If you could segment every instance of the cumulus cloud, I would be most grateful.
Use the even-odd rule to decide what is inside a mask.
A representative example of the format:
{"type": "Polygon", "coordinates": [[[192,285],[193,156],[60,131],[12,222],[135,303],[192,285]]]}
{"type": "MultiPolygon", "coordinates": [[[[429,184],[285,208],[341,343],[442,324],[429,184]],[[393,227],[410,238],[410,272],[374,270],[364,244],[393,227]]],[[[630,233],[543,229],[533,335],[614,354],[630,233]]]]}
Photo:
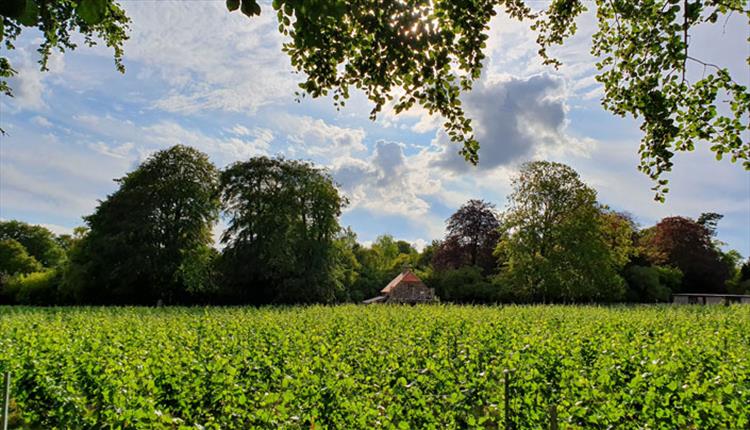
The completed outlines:
{"type": "MultiPolygon", "coordinates": [[[[475,133],[480,145],[478,169],[486,171],[531,158],[537,153],[563,147],[575,147],[576,143],[566,133],[566,107],[564,99],[565,88],[562,79],[546,74],[526,78],[508,77],[482,81],[464,99],[465,109],[474,122],[475,133]]],[[[459,173],[467,172],[471,167],[459,153],[457,146],[450,143],[448,137],[440,131],[433,145],[437,147],[437,154],[432,161],[434,165],[459,173]]]]}
{"type": "Polygon", "coordinates": [[[287,132],[288,140],[294,145],[291,149],[294,154],[298,151],[310,156],[335,156],[348,155],[354,152],[359,152],[367,149],[363,142],[366,135],[364,130],[360,128],[347,128],[329,124],[321,119],[317,119],[307,116],[298,116],[283,114],[275,117],[278,127],[287,132]]]}
{"type": "Polygon", "coordinates": [[[350,200],[352,208],[362,207],[376,213],[399,214],[408,217],[424,216],[429,211],[429,204],[420,195],[430,194],[430,184],[415,166],[411,165],[404,153],[404,144],[396,142],[378,141],[370,157],[366,159],[359,159],[351,157],[341,157],[335,160],[330,172],[350,200]]]}

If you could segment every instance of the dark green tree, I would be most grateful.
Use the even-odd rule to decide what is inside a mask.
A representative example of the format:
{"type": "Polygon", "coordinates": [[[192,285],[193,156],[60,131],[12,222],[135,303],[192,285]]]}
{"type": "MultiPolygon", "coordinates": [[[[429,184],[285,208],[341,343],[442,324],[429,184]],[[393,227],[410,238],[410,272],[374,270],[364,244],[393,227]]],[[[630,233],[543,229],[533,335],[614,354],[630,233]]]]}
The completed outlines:
{"type": "Polygon", "coordinates": [[[0,221],[0,240],[5,240],[12,239],[17,241],[25,248],[29,255],[33,256],[39,263],[46,267],[54,267],[61,263],[64,257],[64,251],[57,241],[55,235],[48,229],[42,226],[30,224],[15,220],[8,221],[0,221]]]}
{"type": "Polygon", "coordinates": [[[617,273],[621,264],[608,242],[601,210],[596,201],[596,192],[585,184],[574,170],[564,164],[542,161],[524,164],[519,174],[512,182],[513,190],[509,197],[508,208],[502,216],[501,227],[503,234],[496,251],[502,266],[500,279],[521,298],[542,302],[555,301],[575,302],[619,300],[623,294],[623,282],[617,273]]]}
{"type": "Polygon", "coordinates": [[[72,259],[71,264],[81,264],[71,270],[82,284],[77,295],[84,300],[105,303],[127,303],[154,304],[159,300],[169,303],[185,302],[192,293],[201,292],[210,281],[200,274],[208,273],[202,266],[209,263],[212,240],[212,227],[218,217],[218,173],[206,155],[193,148],[178,145],[154,154],[133,171],[118,180],[120,188],[101,202],[93,214],[85,218],[89,230],[72,259]]]}
{"type": "Polygon", "coordinates": [[[281,158],[256,157],[230,166],[221,173],[221,199],[228,226],[222,238],[224,246],[221,264],[225,300],[254,304],[275,303],[332,302],[340,293],[335,273],[337,254],[335,243],[340,228],[338,218],[346,201],[339,193],[331,177],[324,171],[307,162],[288,160],[281,158]]]}

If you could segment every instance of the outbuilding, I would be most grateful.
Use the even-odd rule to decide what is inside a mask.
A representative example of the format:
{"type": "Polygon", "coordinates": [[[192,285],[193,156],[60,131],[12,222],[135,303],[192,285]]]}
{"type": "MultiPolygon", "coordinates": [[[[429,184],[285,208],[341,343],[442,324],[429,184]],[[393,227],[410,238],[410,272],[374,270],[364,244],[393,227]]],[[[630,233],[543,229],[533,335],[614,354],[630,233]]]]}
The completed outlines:
{"type": "Polygon", "coordinates": [[[363,304],[384,303],[405,303],[412,304],[433,302],[435,299],[434,289],[429,288],[409,269],[405,269],[397,276],[385,287],[380,291],[381,295],[364,301],[363,304]]]}
{"type": "Polygon", "coordinates": [[[743,303],[750,304],[750,295],[724,294],[694,293],[677,293],[672,295],[672,302],[675,304],[722,304],[743,303]]]}

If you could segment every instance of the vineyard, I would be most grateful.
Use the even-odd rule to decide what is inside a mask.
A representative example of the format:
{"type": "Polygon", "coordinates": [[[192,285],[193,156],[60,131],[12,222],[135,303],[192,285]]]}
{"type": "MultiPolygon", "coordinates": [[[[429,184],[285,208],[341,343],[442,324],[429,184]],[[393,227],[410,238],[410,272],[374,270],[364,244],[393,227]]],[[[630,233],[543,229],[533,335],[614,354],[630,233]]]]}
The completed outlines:
{"type": "Polygon", "coordinates": [[[561,428],[750,429],[750,306],[714,307],[575,307],[553,306],[516,307],[400,306],[295,307],[289,308],[0,308],[0,372],[11,372],[10,428],[78,429],[99,428],[168,429],[328,428],[333,429],[561,428]]]}

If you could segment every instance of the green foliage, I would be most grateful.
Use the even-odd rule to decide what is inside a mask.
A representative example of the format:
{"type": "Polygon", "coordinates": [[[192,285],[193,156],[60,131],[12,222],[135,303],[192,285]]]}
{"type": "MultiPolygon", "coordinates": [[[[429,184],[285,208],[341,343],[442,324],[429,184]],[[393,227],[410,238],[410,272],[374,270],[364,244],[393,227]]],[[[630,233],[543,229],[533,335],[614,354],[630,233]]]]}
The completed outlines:
{"type": "Polygon", "coordinates": [[[101,203],[93,214],[85,218],[90,230],[81,240],[80,248],[72,253],[70,275],[80,283],[75,294],[95,303],[130,303],[153,304],[160,300],[169,303],[184,302],[192,291],[203,288],[207,269],[197,266],[209,263],[212,241],[212,227],[217,218],[219,206],[217,197],[218,173],[205,154],[190,147],[177,145],[171,148],[157,152],[136,169],[117,181],[121,187],[101,203]]]}
{"type": "MultiPolygon", "coordinates": [[[[668,181],[661,177],[673,167],[672,157],[676,151],[692,151],[698,142],[707,142],[718,160],[728,154],[733,162],[740,160],[745,168],[750,170],[750,141],[742,138],[750,126],[750,92],[724,68],[694,57],[689,48],[695,28],[726,20],[731,14],[740,14],[750,19],[750,8],[747,0],[698,0],[694,1],[660,0],[629,1],[625,0],[597,0],[595,9],[599,28],[592,38],[592,54],[599,59],[597,80],[604,85],[603,107],[620,116],[630,115],[641,120],[641,129],[644,134],[639,150],[641,157],[639,169],[655,181],[656,199],[664,201],[668,181]]],[[[546,48],[561,43],[575,32],[574,19],[586,10],[582,0],[556,0],[534,25],[540,35],[538,41],[542,47],[541,55],[550,63],[558,63],[547,56],[546,48]]]]}
{"type": "Polygon", "coordinates": [[[526,163],[513,181],[513,192],[509,195],[509,207],[502,217],[503,236],[495,252],[502,266],[500,277],[503,284],[509,284],[517,295],[535,301],[557,301],[574,302],[595,300],[600,301],[618,300],[622,297],[623,291],[622,279],[616,273],[623,263],[620,253],[607,242],[607,237],[613,235],[604,229],[606,225],[597,204],[595,191],[582,182],[574,170],[560,163],[546,162],[526,163]]]}
{"type": "Polygon", "coordinates": [[[11,239],[20,243],[26,250],[29,254],[45,267],[54,267],[60,264],[64,258],[64,252],[58,243],[54,234],[43,226],[27,224],[27,223],[15,220],[8,221],[0,221],[0,240],[6,240],[11,239]]]}
{"type": "Polygon", "coordinates": [[[306,78],[300,85],[302,93],[317,97],[332,94],[336,107],[343,106],[349,97],[351,88],[361,89],[374,105],[369,116],[373,119],[390,102],[397,114],[417,105],[445,119],[444,128],[453,141],[462,143],[462,155],[476,164],[479,145],[472,133],[472,127],[461,106],[460,93],[471,88],[474,81],[480,76],[489,21],[496,13],[495,6],[500,6],[510,15],[519,18],[530,17],[530,10],[519,1],[482,1],[415,0],[407,2],[388,2],[324,0],[309,1],[277,0],[272,3],[279,22],[279,31],[290,39],[283,47],[295,69],[305,74],[306,78]]]}
{"type": "MultiPolygon", "coordinates": [[[[125,72],[122,62],[123,44],[128,38],[127,34],[130,20],[115,0],[4,0],[0,5],[0,42],[4,42],[6,50],[14,49],[14,42],[21,33],[24,27],[35,27],[44,35],[38,50],[40,57],[39,63],[43,71],[47,71],[47,64],[50,56],[55,48],[61,52],[77,49],[76,33],[81,34],[84,45],[93,46],[98,38],[114,51],[115,67],[121,72],[125,72]]],[[[13,91],[8,85],[7,78],[17,74],[6,57],[0,57],[0,90],[11,97],[13,91]]]]}
{"type": "MultiPolygon", "coordinates": [[[[514,19],[531,21],[544,62],[557,66],[561,63],[549,55],[549,48],[563,43],[577,31],[575,20],[587,10],[582,0],[557,0],[536,12],[522,0],[413,0],[402,2],[374,2],[370,0],[273,0],[280,31],[288,40],[283,46],[294,68],[306,76],[298,96],[320,97],[332,94],[335,106],[343,106],[352,88],[362,90],[374,106],[370,113],[372,119],[388,104],[399,114],[417,105],[443,118],[446,134],[462,145],[461,152],[472,164],[478,161],[480,144],[474,137],[471,121],[463,110],[459,94],[470,90],[482,71],[490,20],[500,11],[514,19]]],[[[656,199],[663,200],[668,189],[663,174],[671,170],[674,152],[692,151],[697,142],[707,142],[719,160],[726,154],[750,170],[750,143],[741,136],[749,129],[750,93],[726,69],[694,57],[689,50],[691,31],[702,25],[710,25],[734,13],[750,17],[748,0],[647,0],[635,2],[624,0],[595,0],[598,31],[592,36],[592,54],[599,59],[597,80],[604,85],[603,107],[614,113],[642,119],[641,170],[655,181],[656,199]],[[688,63],[702,70],[701,78],[690,82],[688,63]]],[[[44,71],[52,49],[75,49],[72,32],[83,33],[86,45],[93,45],[95,35],[113,48],[116,67],[122,72],[122,44],[127,38],[129,20],[115,0],[6,0],[0,9],[3,18],[1,32],[8,50],[24,26],[37,26],[44,34],[40,62],[44,71]]],[[[257,0],[226,0],[228,11],[238,10],[250,18],[262,12],[257,0]]],[[[6,57],[0,57],[0,91],[11,94],[6,79],[15,73],[6,57]]]]}
{"type": "Polygon", "coordinates": [[[474,266],[465,266],[457,269],[453,269],[437,271],[433,271],[429,277],[425,278],[425,282],[430,288],[434,288],[436,294],[442,302],[461,303],[491,303],[501,301],[500,289],[484,276],[482,268],[474,266]]]}
{"type": "Polygon", "coordinates": [[[60,275],[56,268],[42,271],[19,275],[10,279],[7,284],[7,289],[3,292],[6,297],[10,297],[14,303],[24,305],[46,306],[58,303],[58,294],[60,282],[60,275]]]}
{"type": "MultiPolygon", "coordinates": [[[[557,66],[561,63],[549,55],[548,49],[576,33],[576,18],[587,10],[582,0],[555,0],[545,9],[535,12],[522,0],[484,0],[459,2],[452,0],[414,0],[406,2],[388,2],[324,0],[309,1],[277,0],[272,3],[279,22],[279,31],[290,39],[282,48],[290,57],[293,66],[307,77],[300,85],[302,93],[317,97],[332,93],[336,107],[344,104],[352,87],[362,90],[373,104],[372,119],[390,102],[397,114],[417,105],[445,119],[444,128],[453,141],[462,144],[461,152],[470,162],[477,163],[480,143],[474,137],[471,122],[462,109],[460,93],[470,89],[481,73],[490,19],[501,9],[510,18],[531,20],[544,62],[557,66]]],[[[616,114],[642,118],[641,170],[655,181],[656,199],[663,200],[668,188],[662,174],[671,170],[674,152],[692,150],[698,141],[708,142],[719,159],[726,154],[750,170],[750,143],[741,138],[749,126],[750,92],[729,74],[728,69],[703,62],[689,54],[689,34],[697,26],[715,23],[721,18],[737,12],[750,18],[747,0],[707,0],[682,3],[678,0],[618,1],[597,0],[595,9],[599,27],[592,39],[592,54],[599,59],[597,80],[604,85],[603,107],[616,114]],[[703,69],[702,78],[689,82],[688,63],[703,69]]]]}
{"type": "Polygon", "coordinates": [[[634,265],[625,269],[624,273],[624,277],[628,287],[627,299],[634,302],[670,302],[672,291],[677,291],[682,279],[682,273],[679,269],[657,266],[651,266],[647,267],[634,265]]]}
{"type": "Polygon", "coordinates": [[[62,429],[118,428],[159,430],[199,428],[212,429],[290,428],[343,429],[405,428],[422,429],[549,428],[549,408],[556,406],[558,428],[744,429],[750,425],[750,377],[749,360],[750,306],[555,307],[382,306],[305,307],[301,308],[72,308],[62,309],[0,308],[0,372],[13,372],[11,412],[27,428],[62,429]]]}
{"type": "Polygon", "coordinates": [[[222,238],[224,245],[221,264],[227,299],[248,303],[266,303],[331,302],[340,292],[334,275],[337,253],[334,242],[340,229],[338,218],[346,199],[340,196],[330,176],[310,163],[279,158],[256,157],[244,162],[236,162],[221,173],[221,195],[228,226],[222,238]]]}
{"type": "Polygon", "coordinates": [[[346,228],[341,231],[334,242],[334,248],[335,262],[333,266],[334,278],[338,295],[336,299],[337,302],[350,301],[350,300],[359,301],[363,300],[367,297],[351,297],[354,287],[359,280],[362,267],[357,258],[356,251],[359,246],[356,235],[351,228],[346,228]]]}
{"type": "Polygon", "coordinates": [[[750,294],[750,258],[743,263],[741,254],[734,250],[730,251],[722,254],[722,258],[728,266],[732,268],[733,273],[726,284],[728,292],[734,294],[750,294]]]}
{"type": "Polygon", "coordinates": [[[711,229],[689,218],[674,216],[663,219],[643,235],[640,241],[651,264],[656,265],[666,265],[678,268],[682,271],[684,278],[679,292],[698,293],[726,293],[726,281],[730,279],[733,268],[733,264],[725,259],[722,252],[718,249],[712,239],[711,229]]]}
{"type": "Polygon", "coordinates": [[[491,274],[496,267],[496,260],[493,256],[493,252],[500,237],[499,229],[500,225],[494,204],[480,200],[470,200],[463,205],[446,221],[447,233],[445,239],[436,249],[433,256],[432,263],[436,270],[455,269],[464,266],[474,266],[481,267],[485,275],[491,274]]]}
{"type": "Polygon", "coordinates": [[[354,255],[356,259],[358,272],[356,281],[349,287],[348,296],[349,301],[357,302],[377,296],[386,285],[406,267],[410,267],[420,274],[429,268],[430,259],[425,259],[423,255],[418,252],[406,241],[394,239],[391,235],[385,234],[377,237],[370,247],[365,247],[358,245],[353,247],[354,255]]]}
{"type": "Polygon", "coordinates": [[[7,275],[25,274],[41,270],[42,266],[34,257],[29,255],[23,245],[14,239],[5,239],[0,241],[0,273],[7,275]]]}

